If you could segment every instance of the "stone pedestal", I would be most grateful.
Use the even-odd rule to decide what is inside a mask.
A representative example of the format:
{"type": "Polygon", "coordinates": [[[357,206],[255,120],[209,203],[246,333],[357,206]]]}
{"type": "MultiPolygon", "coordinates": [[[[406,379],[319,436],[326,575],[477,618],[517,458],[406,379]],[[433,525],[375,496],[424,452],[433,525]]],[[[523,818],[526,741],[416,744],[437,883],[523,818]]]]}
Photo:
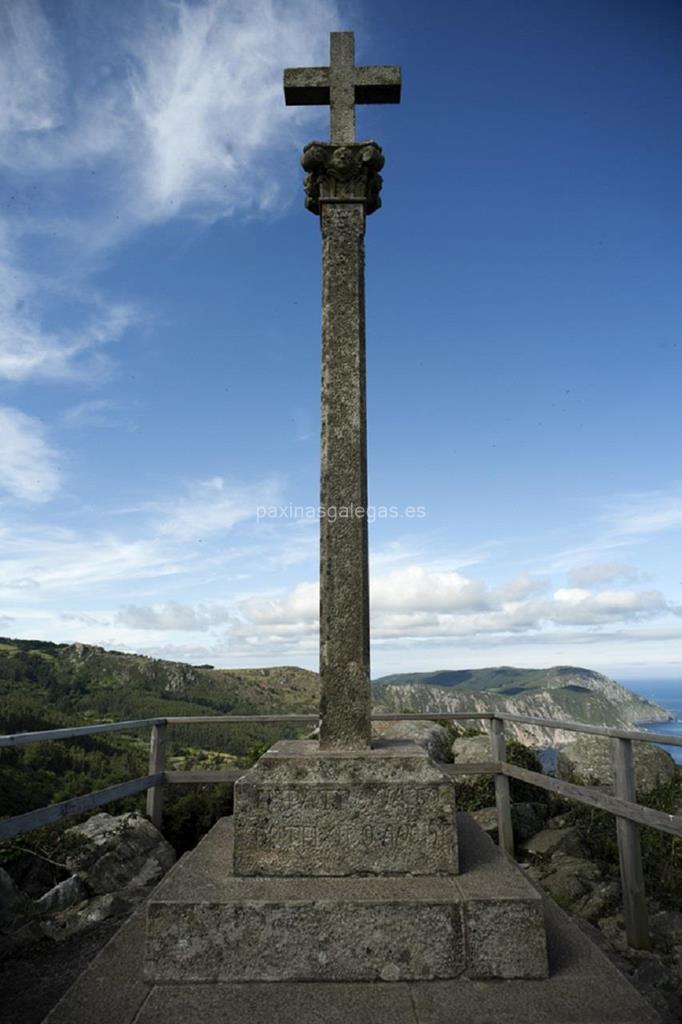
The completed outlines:
{"type": "Polygon", "coordinates": [[[234,872],[242,876],[270,876],[433,875],[458,873],[457,842],[454,824],[454,784],[435,767],[422,747],[409,742],[385,740],[366,751],[321,751],[316,741],[282,741],[273,746],[234,787],[234,872]]]}
{"type": "Polygon", "coordinates": [[[542,897],[467,815],[457,815],[463,871],[458,875],[307,877],[237,877],[232,870],[233,822],[223,818],[189,857],[183,859],[152,896],[148,906],[144,976],[154,982],[414,981],[439,979],[546,978],[548,969],[542,897]]]}
{"type": "Polygon", "coordinates": [[[179,869],[160,889],[148,906],[146,972],[153,981],[332,981],[445,979],[459,977],[544,977],[548,973],[541,899],[511,863],[489,843],[480,850],[470,820],[463,816],[456,825],[454,785],[415,743],[384,740],[368,751],[323,751],[315,741],[280,741],[235,784],[234,818],[217,826],[192,870],[179,869]]]}

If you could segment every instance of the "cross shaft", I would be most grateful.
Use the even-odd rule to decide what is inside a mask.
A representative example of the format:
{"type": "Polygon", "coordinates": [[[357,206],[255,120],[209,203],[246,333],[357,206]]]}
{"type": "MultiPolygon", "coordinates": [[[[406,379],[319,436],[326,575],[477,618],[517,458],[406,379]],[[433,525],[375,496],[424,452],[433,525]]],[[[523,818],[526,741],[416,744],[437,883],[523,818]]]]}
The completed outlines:
{"type": "Polygon", "coordinates": [[[285,101],[287,105],[330,105],[330,142],[335,146],[355,143],[355,104],[400,103],[401,79],[400,68],[396,66],[355,66],[354,36],[352,32],[331,32],[330,45],[330,65],[326,67],[296,68],[285,69],[284,84],[285,101]]]}
{"type": "Polygon", "coordinates": [[[288,69],[284,75],[286,104],[330,104],[331,143],[311,142],[304,149],[302,163],[308,173],[305,184],[307,208],[320,217],[323,246],[320,538],[320,750],[367,750],[371,741],[371,712],[367,495],[364,239],[366,217],[380,206],[382,150],[374,141],[355,142],[355,103],[399,102],[400,94],[400,69],[396,67],[355,67],[353,33],[331,33],[329,68],[288,69]]]}

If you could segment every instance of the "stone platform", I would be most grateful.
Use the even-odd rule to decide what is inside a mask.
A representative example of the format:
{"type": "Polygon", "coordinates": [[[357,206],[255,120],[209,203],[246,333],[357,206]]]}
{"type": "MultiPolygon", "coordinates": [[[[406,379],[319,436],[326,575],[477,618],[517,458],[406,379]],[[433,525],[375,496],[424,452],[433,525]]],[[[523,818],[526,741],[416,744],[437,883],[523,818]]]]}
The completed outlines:
{"type": "MultiPolygon", "coordinates": [[[[185,1024],[287,1024],[455,1024],[582,1024],[660,1024],[660,1018],[624,977],[551,900],[543,896],[550,977],[543,980],[471,980],[463,978],[445,981],[313,983],[152,983],[144,978],[145,913],[142,909],[129,919],[47,1017],[44,1024],[185,1024]]],[[[468,850],[474,845],[490,864],[496,851],[491,841],[468,818],[463,830],[461,882],[468,870],[468,850]],[[474,844],[466,842],[470,833],[474,844]]],[[[151,897],[155,900],[182,876],[194,873],[206,849],[206,840],[177,864],[151,897]]],[[[520,869],[508,862],[509,868],[525,880],[520,869]]]]}
{"type": "Polygon", "coordinates": [[[458,869],[456,832],[453,828],[455,800],[454,784],[433,764],[423,748],[411,742],[396,740],[376,741],[371,749],[354,751],[321,750],[316,740],[283,740],[272,746],[249,772],[236,782],[234,792],[234,874],[242,876],[279,876],[426,875],[455,874],[458,869]]]}
{"type": "Polygon", "coordinates": [[[194,853],[161,884],[148,906],[145,972],[152,981],[388,981],[442,978],[545,977],[548,971],[541,896],[486,838],[467,815],[458,815],[462,871],[458,876],[402,876],[273,878],[239,877],[232,873],[232,819],[219,820],[194,853]]]}

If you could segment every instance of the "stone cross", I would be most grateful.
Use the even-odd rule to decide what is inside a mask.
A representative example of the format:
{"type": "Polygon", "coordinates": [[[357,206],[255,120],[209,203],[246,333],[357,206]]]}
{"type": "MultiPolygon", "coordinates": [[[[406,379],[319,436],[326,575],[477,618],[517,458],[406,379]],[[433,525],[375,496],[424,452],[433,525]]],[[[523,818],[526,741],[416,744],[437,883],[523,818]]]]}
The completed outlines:
{"type": "Polygon", "coordinates": [[[355,104],[399,103],[401,84],[400,68],[393,66],[375,66],[355,67],[354,62],[354,32],[336,32],[330,34],[330,67],[320,67],[287,69],[284,73],[285,101],[287,105],[330,105],[330,144],[342,145],[355,143],[355,104]]]}
{"type": "Polygon", "coordinates": [[[311,142],[303,150],[302,165],[309,172],[305,184],[307,209],[320,216],[323,248],[321,466],[320,607],[321,749],[363,750],[371,745],[371,692],[369,670],[369,590],[367,512],[364,267],[365,218],[380,206],[382,150],[374,141],[355,143],[355,103],[400,102],[400,69],[396,67],[354,67],[354,33],[331,33],[329,68],[288,69],[283,73],[286,104],[330,104],[331,143],[311,142]]]}

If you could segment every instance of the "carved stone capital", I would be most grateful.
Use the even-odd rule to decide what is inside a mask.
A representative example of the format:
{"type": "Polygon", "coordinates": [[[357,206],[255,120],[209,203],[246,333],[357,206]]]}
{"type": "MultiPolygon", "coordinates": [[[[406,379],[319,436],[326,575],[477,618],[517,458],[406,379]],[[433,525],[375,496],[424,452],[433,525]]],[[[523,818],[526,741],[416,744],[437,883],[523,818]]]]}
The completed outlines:
{"type": "Polygon", "coordinates": [[[321,204],[328,202],[363,202],[366,214],[371,214],[381,206],[380,192],[383,179],[378,172],[383,168],[384,159],[381,147],[372,141],[342,145],[334,145],[318,142],[311,142],[305,146],[301,161],[303,168],[308,172],[304,185],[306,195],[305,207],[316,215],[320,213],[321,204]]]}

